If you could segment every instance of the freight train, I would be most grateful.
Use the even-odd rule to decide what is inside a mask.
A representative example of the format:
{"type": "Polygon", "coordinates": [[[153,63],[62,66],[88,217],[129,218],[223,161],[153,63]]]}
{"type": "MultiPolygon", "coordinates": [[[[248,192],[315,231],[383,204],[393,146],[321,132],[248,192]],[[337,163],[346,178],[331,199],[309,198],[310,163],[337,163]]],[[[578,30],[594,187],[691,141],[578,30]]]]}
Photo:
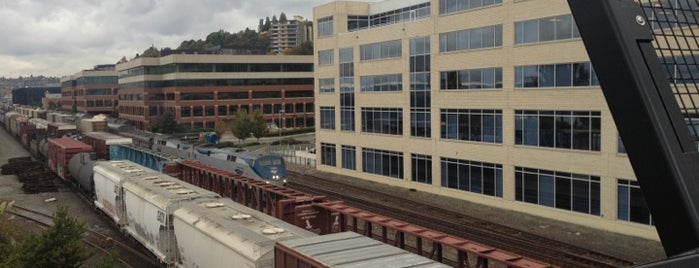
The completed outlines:
{"type": "Polygon", "coordinates": [[[108,123],[103,119],[81,119],[71,116],[49,112],[47,118],[54,120],[63,120],[68,122],[55,122],[37,118],[29,118],[23,114],[11,111],[7,112],[1,111],[0,116],[0,123],[5,125],[7,130],[35,155],[43,159],[47,159],[48,138],[60,138],[66,136],[82,141],[92,146],[100,159],[110,159],[110,146],[122,144],[131,144],[144,149],[167,153],[185,160],[193,160],[254,179],[258,179],[274,184],[282,185],[287,183],[288,175],[283,157],[272,155],[264,155],[248,153],[243,153],[227,148],[220,149],[199,147],[186,143],[182,137],[147,132],[133,129],[123,124],[115,123],[108,123]],[[211,154],[212,150],[217,153],[211,154]]]}

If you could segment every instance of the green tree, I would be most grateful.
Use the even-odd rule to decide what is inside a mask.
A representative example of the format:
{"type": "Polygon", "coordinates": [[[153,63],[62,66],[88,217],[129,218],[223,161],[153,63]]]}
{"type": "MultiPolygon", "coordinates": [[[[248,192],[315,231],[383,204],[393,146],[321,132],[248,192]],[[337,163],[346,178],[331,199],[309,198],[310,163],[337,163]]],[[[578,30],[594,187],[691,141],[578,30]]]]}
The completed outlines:
{"type": "Polygon", "coordinates": [[[256,109],[250,118],[250,131],[252,136],[256,138],[259,142],[259,139],[268,133],[268,125],[264,117],[262,112],[258,109],[256,109]]]}
{"type": "Polygon", "coordinates": [[[277,24],[278,22],[278,20],[276,16],[277,15],[273,15],[272,20],[272,24],[277,24]]]}
{"type": "Polygon", "coordinates": [[[85,231],[85,225],[68,215],[68,210],[64,207],[60,207],[54,216],[53,225],[46,230],[40,235],[35,235],[30,237],[26,240],[13,251],[3,264],[9,267],[80,267],[84,261],[90,257],[89,251],[84,248],[82,242],[82,238],[85,231]]]}
{"type": "Polygon", "coordinates": [[[155,123],[153,128],[157,132],[167,134],[171,134],[179,131],[179,127],[174,115],[168,110],[167,110],[163,113],[162,117],[155,121],[153,122],[155,123]]]}
{"type": "Polygon", "coordinates": [[[281,52],[286,55],[313,55],[313,42],[311,41],[307,41],[295,47],[287,49],[281,52]]]}
{"type": "Polygon", "coordinates": [[[271,22],[269,17],[266,17],[265,20],[264,27],[264,31],[266,31],[270,30],[271,26],[271,22]]]}
{"type": "Polygon", "coordinates": [[[281,23],[285,23],[287,22],[287,18],[284,12],[281,12],[279,19],[280,24],[281,23]]]}
{"type": "Polygon", "coordinates": [[[153,46],[151,46],[151,47],[147,49],[142,53],[141,57],[160,57],[160,55],[161,55],[159,50],[153,46]]]}
{"type": "Polygon", "coordinates": [[[260,19],[259,21],[258,28],[258,32],[263,32],[264,30],[264,19],[260,19]]]}
{"type": "Polygon", "coordinates": [[[251,136],[251,123],[250,116],[246,109],[241,109],[237,111],[235,119],[231,128],[231,133],[239,139],[244,142],[248,138],[251,136]]]}

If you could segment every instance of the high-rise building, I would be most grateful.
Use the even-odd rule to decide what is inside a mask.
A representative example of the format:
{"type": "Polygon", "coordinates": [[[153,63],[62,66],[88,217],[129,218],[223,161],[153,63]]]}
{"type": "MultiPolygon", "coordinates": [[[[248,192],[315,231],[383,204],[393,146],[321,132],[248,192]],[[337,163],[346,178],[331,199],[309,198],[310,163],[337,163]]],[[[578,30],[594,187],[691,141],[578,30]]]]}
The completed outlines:
{"type": "Polygon", "coordinates": [[[92,114],[104,113],[109,114],[113,113],[118,104],[117,96],[118,92],[117,74],[114,64],[96,65],[92,70],[86,70],[67,76],[61,78],[61,108],[64,110],[92,114]]]}
{"type": "Polygon", "coordinates": [[[375,3],[339,1],[314,7],[316,103],[318,113],[317,142],[320,170],[437,194],[486,205],[652,239],[658,238],[608,107],[566,2],[558,0],[389,0],[375,3]]]}
{"type": "Polygon", "coordinates": [[[273,52],[278,53],[282,52],[283,50],[296,47],[307,41],[312,41],[312,28],[302,16],[294,16],[293,20],[279,21],[271,24],[270,32],[271,34],[271,48],[273,52]]]}
{"type": "Polygon", "coordinates": [[[184,127],[198,129],[215,127],[215,121],[233,119],[238,110],[252,111],[260,110],[268,120],[284,128],[314,126],[313,67],[313,56],[257,55],[178,54],[172,54],[157,58],[141,57],[116,66],[119,77],[119,118],[131,120],[138,129],[146,129],[169,111],[178,123],[184,127]]]}

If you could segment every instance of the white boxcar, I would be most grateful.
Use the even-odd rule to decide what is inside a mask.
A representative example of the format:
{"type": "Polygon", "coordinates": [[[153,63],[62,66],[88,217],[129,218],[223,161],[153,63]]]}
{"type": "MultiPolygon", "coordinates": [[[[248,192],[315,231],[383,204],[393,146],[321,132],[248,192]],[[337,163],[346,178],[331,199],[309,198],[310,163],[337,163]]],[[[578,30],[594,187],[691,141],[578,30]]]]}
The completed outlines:
{"type": "Polygon", "coordinates": [[[218,194],[200,188],[164,174],[159,174],[156,176],[126,181],[123,185],[124,191],[124,200],[128,222],[125,228],[127,232],[160,259],[164,264],[173,265],[177,260],[177,243],[172,224],[172,213],[184,202],[201,198],[221,198],[218,194]]]}
{"type": "Polygon", "coordinates": [[[277,242],[275,249],[275,268],[287,267],[291,268],[304,267],[332,267],[355,268],[447,268],[448,266],[430,259],[358,234],[353,232],[343,232],[315,237],[277,242]]]}
{"type": "MultiPolygon", "coordinates": [[[[93,168],[94,173],[93,178],[95,197],[94,205],[111,218],[118,226],[122,226],[126,224],[126,218],[123,201],[123,183],[131,179],[148,176],[154,176],[158,173],[130,161],[107,161],[97,163],[93,168]]],[[[84,180],[84,178],[78,178],[78,182],[84,180]]]]}
{"type": "Polygon", "coordinates": [[[201,199],[185,204],[174,212],[174,227],[177,238],[180,257],[179,267],[272,267],[274,262],[274,249],[275,241],[279,241],[318,236],[313,233],[263,213],[234,202],[228,199],[201,199]]]}

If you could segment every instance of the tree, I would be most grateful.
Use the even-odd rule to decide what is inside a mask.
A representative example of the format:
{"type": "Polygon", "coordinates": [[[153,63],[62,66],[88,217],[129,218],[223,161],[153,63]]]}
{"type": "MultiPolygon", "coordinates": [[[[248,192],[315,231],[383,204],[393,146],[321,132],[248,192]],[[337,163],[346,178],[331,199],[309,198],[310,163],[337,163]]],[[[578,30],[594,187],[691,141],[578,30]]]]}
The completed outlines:
{"type": "Polygon", "coordinates": [[[227,123],[223,120],[217,120],[215,123],[214,127],[214,131],[216,134],[219,140],[220,140],[227,129],[227,123]]]}
{"type": "Polygon", "coordinates": [[[259,21],[258,28],[258,32],[263,32],[264,30],[264,19],[260,19],[259,21]]]}
{"type": "Polygon", "coordinates": [[[143,52],[141,56],[144,57],[160,57],[160,55],[161,55],[159,50],[153,46],[151,46],[151,47],[147,49],[143,52]]]}
{"type": "Polygon", "coordinates": [[[119,64],[120,64],[128,62],[127,58],[124,56],[116,63],[119,64]]]}
{"type": "Polygon", "coordinates": [[[268,133],[268,125],[262,113],[259,109],[256,109],[250,118],[250,129],[251,135],[259,140],[263,136],[268,133]]]}
{"type": "Polygon", "coordinates": [[[8,265],[8,267],[80,267],[84,261],[90,257],[90,253],[83,247],[82,238],[85,231],[85,225],[68,215],[68,210],[64,207],[60,207],[54,216],[53,225],[46,230],[40,235],[31,236],[15,249],[5,261],[2,265],[8,265]]]}
{"type": "Polygon", "coordinates": [[[284,12],[281,12],[279,19],[279,22],[282,23],[282,24],[287,22],[287,18],[284,12]]]}
{"type": "Polygon", "coordinates": [[[313,42],[311,41],[307,41],[295,47],[286,49],[285,50],[281,52],[286,55],[313,55],[313,42]]]}
{"type": "Polygon", "coordinates": [[[251,129],[250,125],[251,125],[250,117],[246,109],[239,109],[236,114],[235,120],[233,123],[231,130],[234,136],[243,141],[251,136],[251,129]]]}
{"type": "Polygon", "coordinates": [[[264,31],[269,31],[271,27],[271,22],[269,17],[266,17],[265,20],[264,27],[264,31]]]}
{"type": "Polygon", "coordinates": [[[167,134],[171,134],[176,132],[179,130],[178,123],[175,119],[174,115],[171,111],[167,110],[163,113],[163,114],[161,118],[155,121],[154,130],[161,133],[167,134]]]}
{"type": "Polygon", "coordinates": [[[276,16],[277,15],[273,15],[272,20],[272,24],[277,24],[278,22],[278,20],[276,16]]]}

